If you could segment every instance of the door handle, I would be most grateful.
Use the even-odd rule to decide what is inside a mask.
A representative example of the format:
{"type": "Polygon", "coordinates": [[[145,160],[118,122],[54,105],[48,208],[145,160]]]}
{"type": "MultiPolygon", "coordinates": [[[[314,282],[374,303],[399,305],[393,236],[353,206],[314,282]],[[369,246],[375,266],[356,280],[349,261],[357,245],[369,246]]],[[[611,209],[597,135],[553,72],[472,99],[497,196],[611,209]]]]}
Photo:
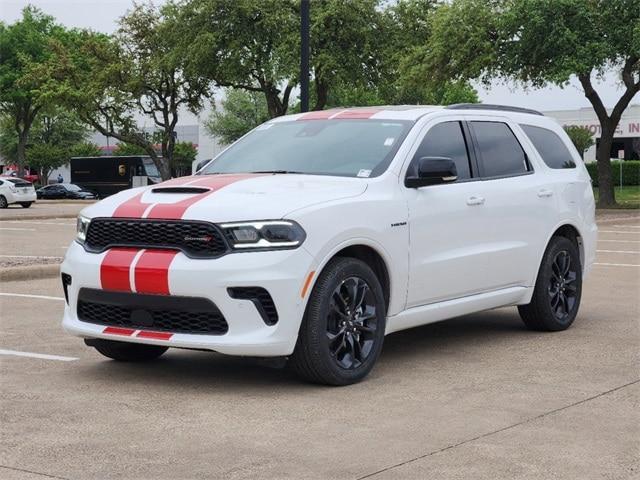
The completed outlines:
{"type": "Polygon", "coordinates": [[[541,198],[547,197],[551,197],[553,195],[553,191],[548,189],[542,189],[538,191],[537,195],[541,198]]]}
{"type": "Polygon", "coordinates": [[[473,196],[468,198],[466,202],[468,206],[483,205],[485,201],[484,197],[475,196],[473,196]]]}

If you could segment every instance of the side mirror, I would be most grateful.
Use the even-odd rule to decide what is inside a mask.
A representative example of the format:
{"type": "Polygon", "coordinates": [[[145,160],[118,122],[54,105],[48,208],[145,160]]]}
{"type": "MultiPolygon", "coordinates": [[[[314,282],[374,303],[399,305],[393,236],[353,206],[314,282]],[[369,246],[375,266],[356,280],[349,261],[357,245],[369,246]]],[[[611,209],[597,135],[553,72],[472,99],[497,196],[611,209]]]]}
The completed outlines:
{"type": "Polygon", "coordinates": [[[457,171],[455,163],[451,158],[445,157],[423,157],[418,160],[417,169],[405,179],[405,186],[412,188],[419,188],[425,186],[453,182],[457,180],[457,171]]]}
{"type": "Polygon", "coordinates": [[[208,159],[198,162],[195,168],[195,173],[199,172],[205,166],[211,161],[211,159],[208,159]]]}

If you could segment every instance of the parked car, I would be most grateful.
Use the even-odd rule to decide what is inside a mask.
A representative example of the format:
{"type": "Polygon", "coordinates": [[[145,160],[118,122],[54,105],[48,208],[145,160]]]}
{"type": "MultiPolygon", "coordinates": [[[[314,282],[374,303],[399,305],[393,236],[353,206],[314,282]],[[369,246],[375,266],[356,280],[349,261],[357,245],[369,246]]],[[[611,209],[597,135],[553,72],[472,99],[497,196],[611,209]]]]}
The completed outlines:
{"type": "Polygon", "coordinates": [[[0,208],[5,209],[11,204],[19,204],[24,208],[29,208],[36,200],[36,193],[32,183],[20,178],[14,177],[0,177],[0,208]]]}
{"type": "Polygon", "coordinates": [[[96,199],[97,197],[96,193],[74,184],[62,183],[54,184],[42,187],[36,191],[37,195],[39,199],[96,199]]]}
{"type": "Polygon", "coordinates": [[[287,358],[292,368],[309,381],[341,386],[359,381],[369,373],[381,352],[385,334],[496,307],[516,306],[527,328],[554,332],[568,328],[577,316],[583,282],[595,259],[597,230],[591,181],[582,160],[563,129],[552,120],[532,110],[486,105],[456,105],[447,107],[391,107],[329,110],[274,118],[236,142],[195,175],[121,192],[83,210],[78,220],[77,239],[68,249],[62,268],[67,301],[62,326],[107,357],[123,361],[148,360],[161,356],[169,347],[216,351],[225,354],[287,358]]]}

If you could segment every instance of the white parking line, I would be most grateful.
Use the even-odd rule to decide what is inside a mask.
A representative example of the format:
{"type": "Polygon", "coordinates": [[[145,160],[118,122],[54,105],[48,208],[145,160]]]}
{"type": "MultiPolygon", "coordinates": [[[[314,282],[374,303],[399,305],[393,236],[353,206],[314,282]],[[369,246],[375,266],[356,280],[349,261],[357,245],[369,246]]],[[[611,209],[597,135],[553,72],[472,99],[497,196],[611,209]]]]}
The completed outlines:
{"type": "Polygon", "coordinates": [[[640,226],[632,225],[611,225],[612,227],[621,228],[636,228],[640,229],[640,226]]]}
{"type": "Polygon", "coordinates": [[[621,243],[640,243],[640,240],[612,240],[602,239],[598,239],[598,242],[602,242],[621,243]]]}
{"type": "Polygon", "coordinates": [[[0,230],[15,231],[36,231],[36,229],[28,228],[10,228],[0,227],[0,230]]]}
{"type": "Polygon", "coordinates": [[[597,252],[610,253],[629,254],[640,254],[640,251],[626,251],[608,250],[597,250],[597,252]]]}
{"type": "Polygon", "coordinates": [[[40,359],[49,360],[64,361],[66,362],[78,360],[78,358],[74,357],[70,357],[54,355],[43,354],[27,352],[16,351],[10,350],[0,349],[0,355],[4,355],[24,357],[40,359]]]}
{"type": "Polygon", "coordinates": [[[51,256],[31,255],[0,255],[0,258],[31,258],[52,259],[58,259],[60,260],[64,257],[56,256],[51,256]]]}
{"type": "Polygon", "coordinates": [[[40,299],[50,300],[65,301],[65,297],[57,297],[40,295],[26,294],[14,293],[10,293],[0,292],[0,296],[15,297],[33,298],[40,299]]]}
{"type": "Polygon", "coordinates": [[[614,231],[606,230],[600,230],[599,233],[605,233],[624,234],[633,234],[640,235],[640,232],[636,231],[626,231],[612,230],[614,231]]]}
{"type": "Polygon", "coordinates": [[[628,267],[640,267],[640,264],[625,264],[607,263],[594,263],[594,265],[603,266],[609,266],[628,267]]]}

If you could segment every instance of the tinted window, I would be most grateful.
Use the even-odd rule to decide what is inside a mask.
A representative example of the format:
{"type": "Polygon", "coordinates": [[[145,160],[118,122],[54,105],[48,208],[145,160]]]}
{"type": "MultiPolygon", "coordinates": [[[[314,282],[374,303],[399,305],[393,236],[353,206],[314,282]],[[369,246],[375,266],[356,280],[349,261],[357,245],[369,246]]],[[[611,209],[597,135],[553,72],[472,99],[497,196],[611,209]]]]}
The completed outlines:
{"type": "Polygon", "coordinates": [[[575,168],[576,165],[569,151],[564,143],[557,134],[550,130],[539,127],[527,125],[520,125],[532,142],[545,163],[548,167],[556,169],[575,168]]]}
{"type": "Polygon", "coordinates": [[[491,177],[521,174],[527,172],[528,168],[525,153],[511,130],[507,124],[499,122],[471,122],[474,130],[478,145],[483,166],[483,175],[486,177],[491,177]]]}
{"type": "Polygon", "coordinates": [[[435,125],[428,131],[415,154],[411,167],[416,168],[418,160],[423,157],[446,157],[450,158],[455,162],[457,171],[458,179],[467,179],[471,177],[469,159],[464,135],[461,127],[460,122],[446,122],[435,125]]]}

